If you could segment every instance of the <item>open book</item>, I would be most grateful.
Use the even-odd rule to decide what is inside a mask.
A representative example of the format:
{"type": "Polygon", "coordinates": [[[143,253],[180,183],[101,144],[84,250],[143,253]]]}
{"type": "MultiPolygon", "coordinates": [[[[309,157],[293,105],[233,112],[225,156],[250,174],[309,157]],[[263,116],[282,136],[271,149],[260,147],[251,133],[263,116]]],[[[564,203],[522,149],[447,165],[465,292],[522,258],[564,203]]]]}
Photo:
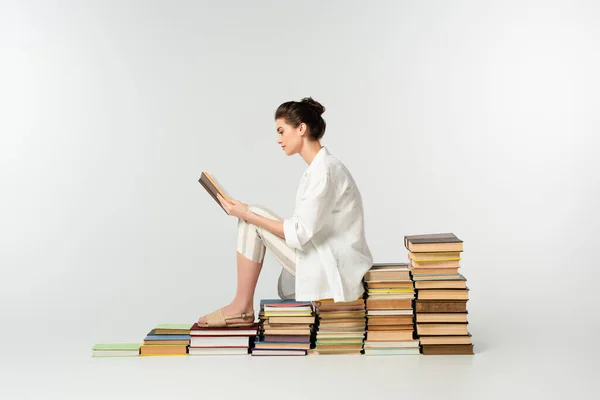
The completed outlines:
{"type": "Polygon", "coordinates": [[[226,212],[226,211],[221,204],[216,195],[219,194],[227,201],[231,203],[231,199],[222,188],[221,186],[217,184],[215,179],[207,172],[202,172],[199,182],[213,198],[222,209],[226,212]]]}

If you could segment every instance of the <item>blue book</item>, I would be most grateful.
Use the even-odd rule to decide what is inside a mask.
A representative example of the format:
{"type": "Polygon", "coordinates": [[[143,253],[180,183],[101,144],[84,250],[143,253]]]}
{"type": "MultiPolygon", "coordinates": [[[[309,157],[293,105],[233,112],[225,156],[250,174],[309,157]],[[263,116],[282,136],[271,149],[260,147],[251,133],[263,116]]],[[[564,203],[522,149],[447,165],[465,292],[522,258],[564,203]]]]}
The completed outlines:
{"type": "Polygon", "coordinates": [[[311,305],[313,304],[309,301],[297,301],[293,299],[284,299],[286,300],[278,299],[262,299],[260,302],[260,306],[262,307],[267,304],[271,304],[285,306],[296,306],[307,305],[311,305]]]}

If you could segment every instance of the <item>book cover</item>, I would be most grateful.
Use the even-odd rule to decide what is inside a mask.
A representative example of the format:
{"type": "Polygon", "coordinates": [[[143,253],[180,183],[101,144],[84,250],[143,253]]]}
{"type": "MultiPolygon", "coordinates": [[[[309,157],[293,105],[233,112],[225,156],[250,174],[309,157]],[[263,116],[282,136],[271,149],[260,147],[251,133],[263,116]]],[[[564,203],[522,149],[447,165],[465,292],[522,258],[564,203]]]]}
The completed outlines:
{"type": "Polygon", "coordinates": [[[193,325],[194,324],[188,323],[186,324],[158,324],[155,329],[164,330],[190,330],[193,325]]]}
{"type": "Polygon", "coordinates": [[[463,252],[463,241],[458,238],[452,233],[433,233],[435,234],[409,235],[404,237],[404,245],[411,253],[428,252],[463,252]]]}
{"type": "Polygon", "coordinates": [[[261,308],[266,306],[271,307],[301,307],[312,306],[312,302],[297,301],[292,299],[281,300],[279,299],[261,299],[260,302],[260,306],[261,308]]]}
{"type": "Polygon", "coordinates": [[[405,243],[423,244],[428,243],[462,243],[463,241],[458,238],[452,233],[435,233],[431,234],[411,235],[405,236],[405,243]]]}
{"type": "Polygon", "coordinates": [[[216,195],[219,194],[227,201],[231,203],[231,199],[225,192],[216,182],[210,174],[206,172],[202,172],[200,177],[198,181],[205,189],[222,209],[227,213],[225,209],[221,204],[216,195]]]}

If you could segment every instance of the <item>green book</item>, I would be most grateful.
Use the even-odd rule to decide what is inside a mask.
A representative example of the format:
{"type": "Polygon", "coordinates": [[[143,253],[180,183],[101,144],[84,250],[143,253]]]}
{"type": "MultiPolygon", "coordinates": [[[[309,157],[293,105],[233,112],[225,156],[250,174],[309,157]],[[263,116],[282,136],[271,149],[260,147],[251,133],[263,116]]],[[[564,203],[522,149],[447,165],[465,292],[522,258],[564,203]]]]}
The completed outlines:
{"type": "Polygon", "coordinates": [[[93,352],[92,357],[126,357],[139,356],[140,347],[140,343],[110,343],[108,344],[97,344],[92,348],[93,352]]]}
{"type": "Polygon", "coordinates": [[[155,329],[163,329],[182,330],[190,330],[193,325],[194,324],[158,324],[155,329]]]}

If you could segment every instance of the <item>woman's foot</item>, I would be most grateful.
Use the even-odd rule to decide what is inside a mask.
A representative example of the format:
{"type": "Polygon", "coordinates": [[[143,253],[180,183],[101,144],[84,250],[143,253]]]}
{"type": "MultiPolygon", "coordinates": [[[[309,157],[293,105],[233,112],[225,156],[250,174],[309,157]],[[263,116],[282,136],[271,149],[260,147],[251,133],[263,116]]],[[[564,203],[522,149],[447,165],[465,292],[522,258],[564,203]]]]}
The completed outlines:
{"type": "MultiPolygon", "coordinates": [[[[222,308],[223,315],[227,318],[231,316],[236,316],[245,313],[249,316],[242,318],[228,319],[227,322],[229,324],[246,323],[250,323],[255,321],[254,313],[252,305],[249,306],[247,305],[242,306],[232,303],[222,308]]],[[[198,321],[199,326],[200,325],[207,323],[206,316],[202,316],[198,321]]]]}

